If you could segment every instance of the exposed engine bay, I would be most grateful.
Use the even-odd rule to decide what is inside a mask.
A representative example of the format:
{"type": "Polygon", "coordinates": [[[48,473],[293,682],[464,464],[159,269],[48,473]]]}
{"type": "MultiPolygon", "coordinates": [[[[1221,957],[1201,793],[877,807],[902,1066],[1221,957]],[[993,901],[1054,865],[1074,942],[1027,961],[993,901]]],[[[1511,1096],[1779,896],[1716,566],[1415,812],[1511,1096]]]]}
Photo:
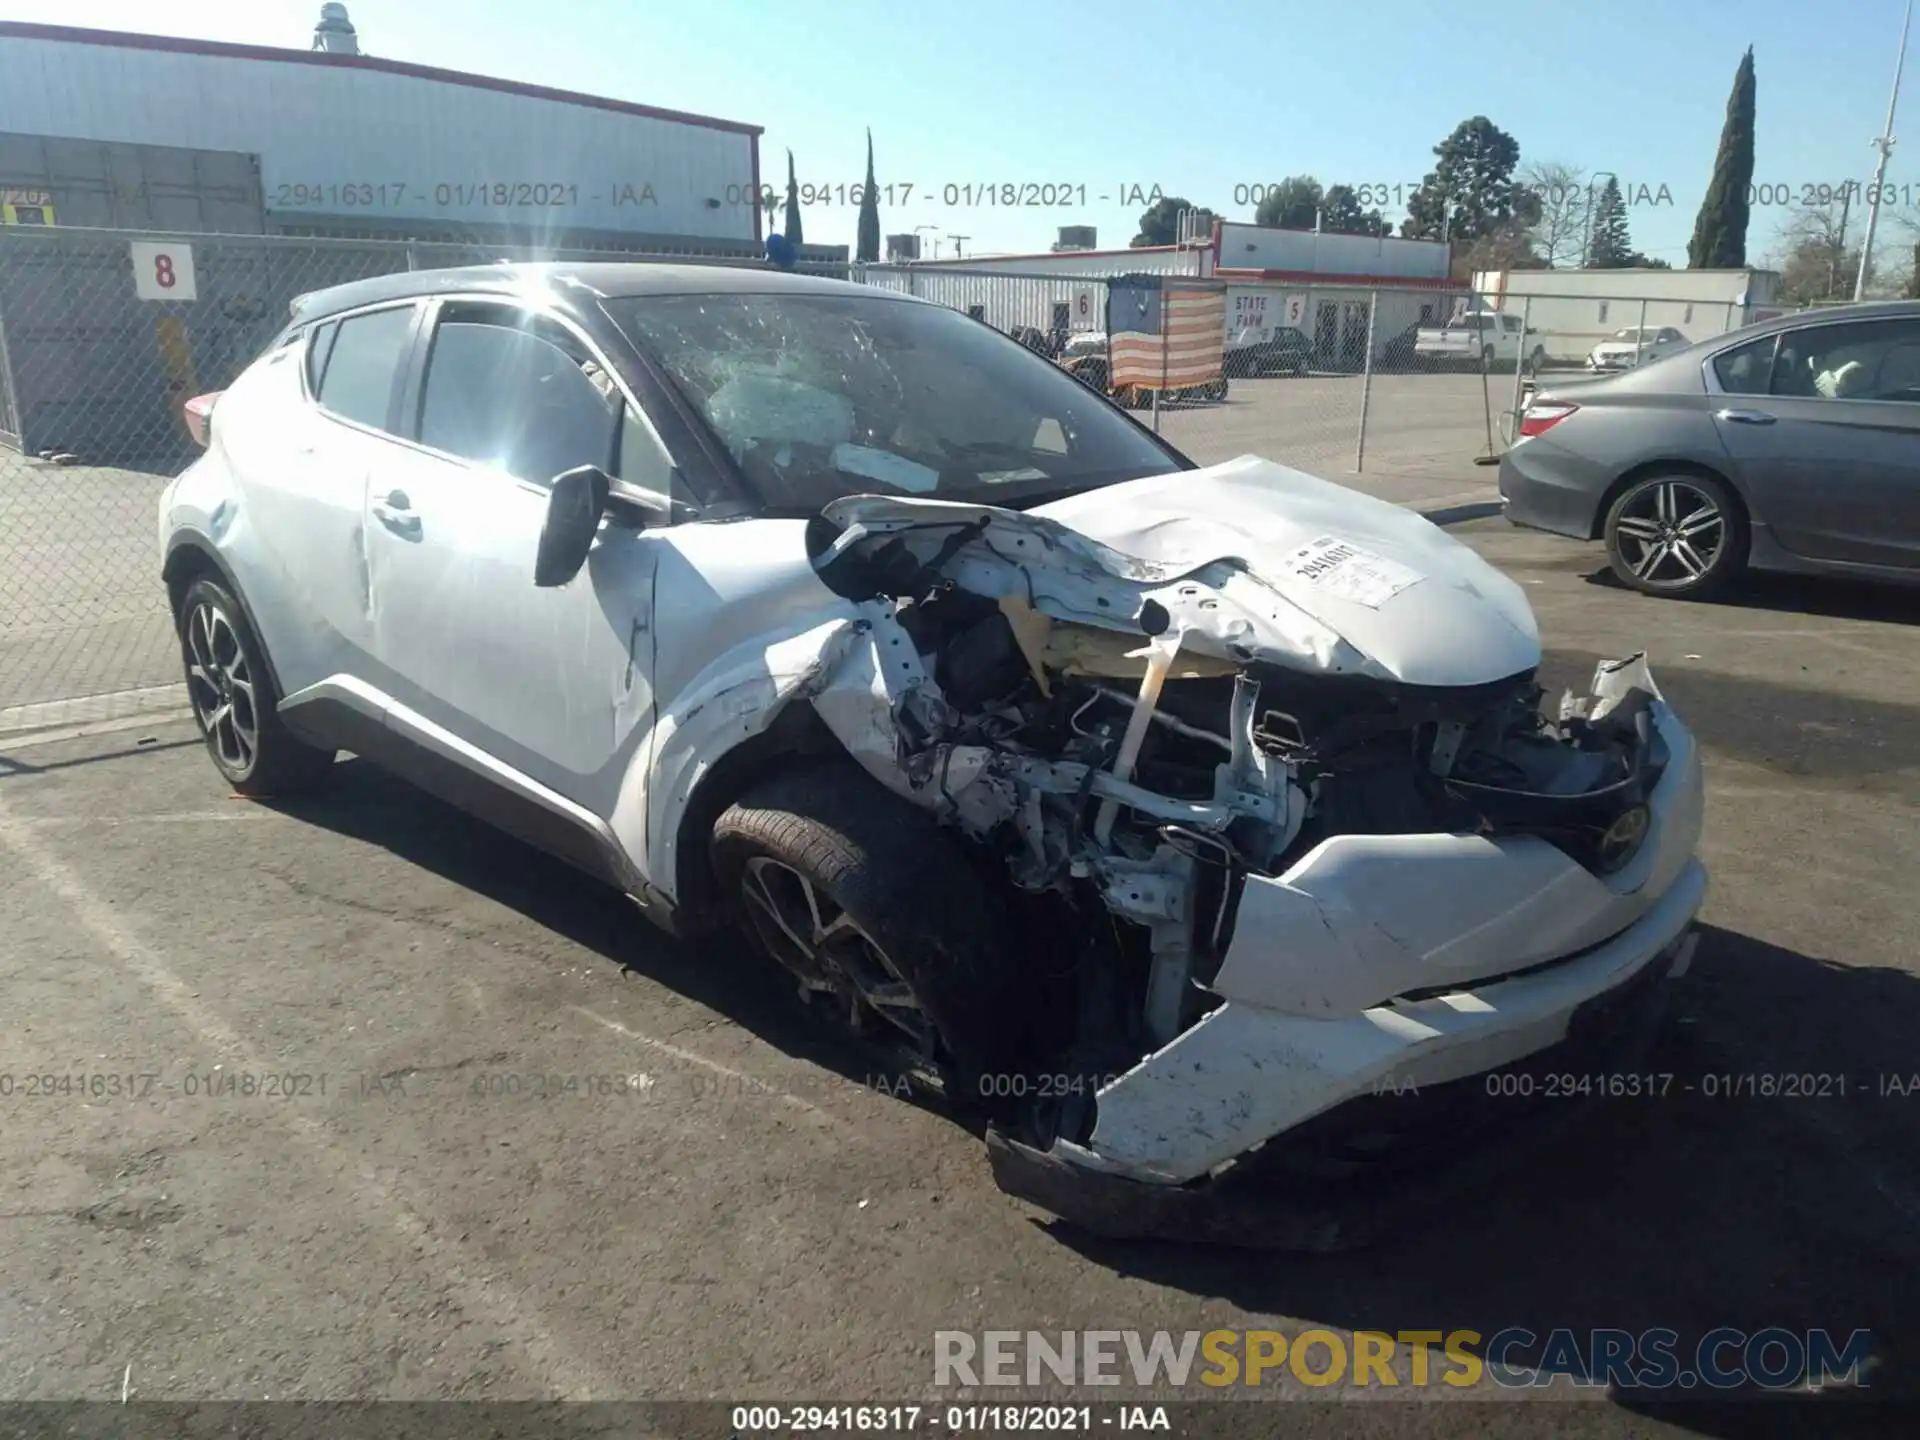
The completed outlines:
{"type": "MultiPolygon", "coordinates": [[[[1639,656],[1606,668],[1595,695],[1543,715],[1533,664],[1469,684],[1422,684],[1395,677],[1343,637],[1313,634],[1318,620],[1242,561],[1153,565],[1028,516],[922,502],[909,522],[893,526],[829,512],[808,536],[817,571],[830,587],[859,604],[872,659],[821,688],[812,702],[858,760],[892,789],[937,813],[999,861],[1018,889],[1064,906],[1083,942],[1073,982],[1066,1068],[1091,1074],[1126,1073],[1198,1025],[1224,1003],[1214,984],[1233,945],[1248,884],[1281,889],[1290,871],[1338,837],[1472,837],[1546,845],[1601,882],[1632,862],[1649,830],[1648,804],[1670,755],[1653,721],[1659,697],[1639,656]]],[[[1088,1137],[1094,1105],[1063,1098],[1042,1128],[1076,1145],[1088,1137]]],[[[1305,564],[1366,554],[1391,584],[1397,563],[1345,542],[1317,540],[1305,564]]],[[[1304,1014],[1339,1012],[1335,983],[1310,1000],[1266,1002],[1304,1014]]],[[[1468,978],[1503,973],[1494,951],[1468,978]]],[[[1527,652],[1501,634],[1495,657],[1527,652]]],[[[1420,999],[1418,984],[1373,999],[1420,999]]],[[[1434,989],[1451,988],[1458,973],[1441,971],[1434,989]]]]}

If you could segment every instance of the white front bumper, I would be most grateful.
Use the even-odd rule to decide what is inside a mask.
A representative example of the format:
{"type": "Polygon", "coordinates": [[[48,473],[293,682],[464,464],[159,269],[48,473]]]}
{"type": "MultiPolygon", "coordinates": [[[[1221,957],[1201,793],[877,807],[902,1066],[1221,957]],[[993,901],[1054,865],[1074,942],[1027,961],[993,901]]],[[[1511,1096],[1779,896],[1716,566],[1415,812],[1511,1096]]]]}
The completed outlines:
{"type": "Polygon", "coordinates": [[[1343,836],[1324,842],[1278,879],[1249,878],[1231,947],[1211,987],[1227,1002],[1099,1092],[1096,1125],[1086,1146],[1056,1141],[1054,1157],[1082,1168],[1167,1184],[1192,1180],[1317,1114],[1366,1095],[1440,1084],[1507,1065],[1563,1040],[1575,1010],[1623,984],[1682,941],[1706,893],[1707,874],[1694,855],[1701,828],[1703,787],[1696,745],[1684,726],[1661,704],[1655,722],[1669,758],[1649,804],[1652,826],[1635,859],[1619,873],[1602,879],[1534,837],[1343,836]],[[1394,997],[1438,990],[1412,1002],[1394,997]]]}

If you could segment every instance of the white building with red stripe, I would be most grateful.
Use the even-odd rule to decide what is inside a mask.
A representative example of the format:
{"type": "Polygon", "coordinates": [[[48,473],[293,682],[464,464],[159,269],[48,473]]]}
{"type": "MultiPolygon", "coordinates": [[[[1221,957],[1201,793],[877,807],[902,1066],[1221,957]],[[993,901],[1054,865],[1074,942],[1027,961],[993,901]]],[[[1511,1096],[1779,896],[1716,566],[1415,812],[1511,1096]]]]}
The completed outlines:
{"type": "Polygon", "coordinates": [[[1104,314],[1104,305],[1090,303],[1093,283],[1122,275],[1151,274],[1215,279],[1225,284],[1225,330],[1228,341],[1264,338],[1283,325],[1312,337],[1317,365],[1359,369],[1371,321],[1375,356],[1412,328],[1444,319],[1466,287],[1450,279],[1450,248],[1437,242],[1292,230],[1217,220],[1207,239],[1169,246],[982,256],[868,268],[867,279],[963,308],[1001,329],[1089,330],[1088,312],[1104,314]]]}

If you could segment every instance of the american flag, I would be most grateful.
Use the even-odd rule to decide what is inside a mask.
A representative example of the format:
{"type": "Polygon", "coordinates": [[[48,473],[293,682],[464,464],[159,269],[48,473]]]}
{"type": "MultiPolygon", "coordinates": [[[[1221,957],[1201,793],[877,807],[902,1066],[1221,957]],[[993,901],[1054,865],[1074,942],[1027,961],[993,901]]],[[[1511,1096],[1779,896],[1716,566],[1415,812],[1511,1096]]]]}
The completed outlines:
{"type": "Polygon", "coordinates": [[[1111,384],[1149,389],[1181,389],[1217,380],[1222,374],[1226,301],[1225,288],[1190,286],[1161,286],[1152,282],[1130,285],[1117,282],[1110,289],[1109,335],[1111,384]]]}

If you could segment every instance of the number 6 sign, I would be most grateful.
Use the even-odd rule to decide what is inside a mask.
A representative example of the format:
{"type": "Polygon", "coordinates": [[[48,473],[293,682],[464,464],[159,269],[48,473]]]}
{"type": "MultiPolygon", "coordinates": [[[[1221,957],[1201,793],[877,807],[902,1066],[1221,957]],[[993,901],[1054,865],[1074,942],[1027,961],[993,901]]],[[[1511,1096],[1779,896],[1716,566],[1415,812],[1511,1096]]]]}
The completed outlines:
{"type": "Polygon", "coordinates": [[[197,299],[192,247],[188,244],[165,242],[132,242],[130,246],[136,296],[143,300],[169,300],[192,301],[197,299]]]}
{"type": "Polygon", "coordinates": [[[1072,305],[1070,315],[1070,330],[1088,332],[1102,330],[1105,324],[1104,305],[1100,285],[1075,285],[1072,292],[1072,305]]]}

